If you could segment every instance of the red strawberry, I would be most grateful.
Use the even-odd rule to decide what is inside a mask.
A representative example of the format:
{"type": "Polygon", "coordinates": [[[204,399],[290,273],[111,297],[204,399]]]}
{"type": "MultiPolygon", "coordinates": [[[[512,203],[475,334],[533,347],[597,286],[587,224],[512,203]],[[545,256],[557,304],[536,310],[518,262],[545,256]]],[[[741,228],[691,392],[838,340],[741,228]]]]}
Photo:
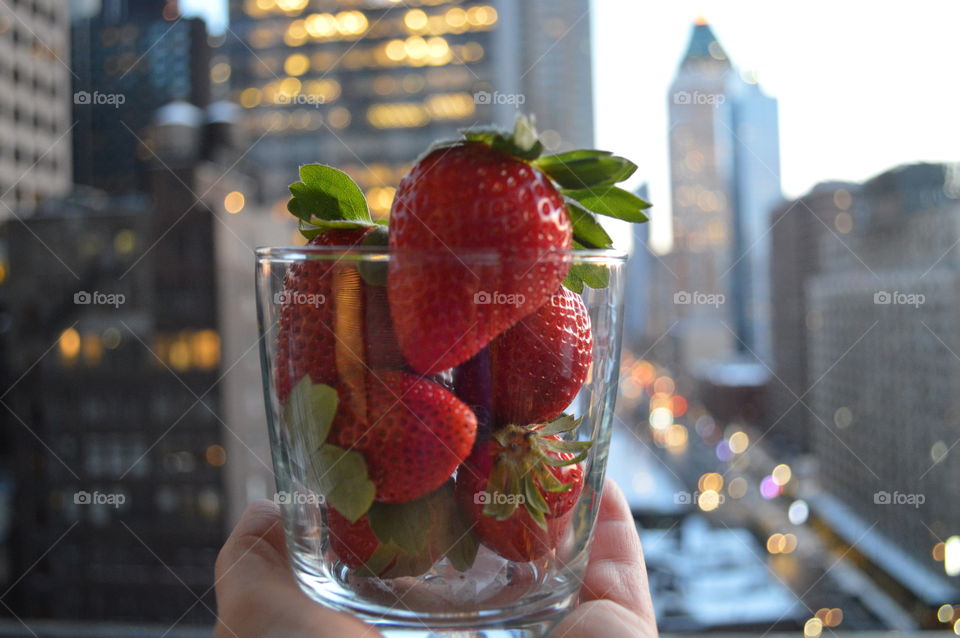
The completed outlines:
{"type": "MultiPolygon", "coordinates": [[[[349,384],[372,368],[400,368],[404,363],[397,345],[390,319],[385,287],[366,284],[354,264],[327,260],[311,260],[297,263],[290,267],[285,276],[277,347],[276,376],[278,398],[284,403],[293,386],[308,373],[313,382],[330,385],[349,384]]],[[[368,227],[356,229],[333,229],[320,234],[308,243],[313,246],[355,246],[365,239],[372,229],[368,227]]]]}
{"type": "Polygon", "coordinates": [[[352,568],[362,567],[374,553],[380,544],[371,527],[368,518],[364,515],[353,523],[341,515],[333,507],[327,507],[327,521],[330,545],[332,549],[343,563],[352,568]]]}
{"type": "Polygon", "coordinates": [[[349,424],[336,422],[331,436],[344,448],[358,450],[364,457],[370,478],[376,487],[376,501],[392,503],[410,501],[436,489],[449,478],[457,467],[469,454],[475,440],[477,424],[473,411],[451,393],[431,381],[398,371],[378,370],[367,377],[366,406],[366,421],[349,424]]]}
{"type": "Polygon", "coordinates": [[[479,444],[457,474],[456,491],[458,499],[482,542],[505,558],[518,562],[534,561],[557,547],[567,530],[583,486],[584,474],[580,461],[585,457],[589,442],[564,442],[556,434],[540,434],[575,427],[578,422],[569,417],[563,417],[541,429],[509,425],[496,432],[490,441],[479,444]]]}
{"type": "Polygon", "coordinates": [[[434,150],[417,163],[400,184],[392,206],[389,245],[393,254],[389,268],[388,292],[391,312],[401,351],[414,370],[427,375],[458,365],[470,358],[500,333],[541,306],[562,282],[570,266],[557,251],[567,251],[572,245],[572,225],[564,201],[548,177],[523,160],[479,142],[464,142],[434,150]]]}
{"type": "Polygon", "coordinates": [[[493,373],[493,397],[496,422],[519,424],[544,423],[557,417],[567,408],[586,380],[592,360],[592,338],[589,315],[580,296],[561,286],[558,291],[536,312],[526,317],[494,340],[489,346],[493,373]]]}
{"type": "MultiPolygon", "coordinates": [[[[335,306],[334,297],[335,262],[323,260],[297,262],[288,269],[284,279],[284,290],[282,294],[276,362],[276,382],[278,398],[283,404],[295,383],[308,373],[314,383],[334,384],[337,379],[335,350],[336,340],[334,329],[335,306]]],[[[313,246],[353,246],[359,243],[371,228],[330,230],[318,235],[308,243],[313,246]]]]}

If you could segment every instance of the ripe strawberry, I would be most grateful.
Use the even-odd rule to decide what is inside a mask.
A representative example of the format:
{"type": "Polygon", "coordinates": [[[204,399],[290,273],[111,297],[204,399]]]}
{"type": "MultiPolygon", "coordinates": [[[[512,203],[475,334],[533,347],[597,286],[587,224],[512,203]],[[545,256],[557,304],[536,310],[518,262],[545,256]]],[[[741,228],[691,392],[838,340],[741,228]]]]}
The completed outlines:
{"type": "Polygon", "coordinates": [[[535,561],[557,547],[567,530],[583,486],[584,474],[580,461],[585,458],[590,442],[562,441],[556,433],[565,429],[574,429],[579,422],[565,416],[545,426],[525,427],[509,425],[495,432],[491,441],[479,444],[457,474],[456,493],[461,506],[473,524],[481,542],[505,558],[518,562],[535,561]]]}
{"type": "Polygon", "coordinates": [[[337,556],[343,563],[352,568],[363,567],[381,544],[371,528],[367,515],[363,516],[353,523],[341,515],[333,507],[327,507],[327,522],[330,546],[337,556]]]}
{"type": "MultiPolygon", "coordinates": [[[[276,362],[276,382],[278,398],[283,404],[292,388],[305,374],[309,374],[314,383],[335,384],[337,380],[335,322],[335,271],[338,266],[334,261],[312,260],[296,263],[289,268],[285,276],[280,315],[276,362]]],[[[308,245],[315,246],[353,246],[359,244],[371,228],[355,229],[333,229],[317,235],[308,245]]]]}
{"type": "Polygon", "coordinates": [[[471,357],[504,330],[542,305],[563,280],[570,265],[555,252],[571,248],[572,227],[563,199],[547,176],[527,163],[507,153],[478,142],[464,142],[434,150],[416,164],[399,185],[391,212],[390,249],[394,254],[389,267],[388,293],[391,313],[401,349],[410,365],[421,374],[431,374],[457,365],[471,357]]]}
{"type": "Polygon", "coordinates": [[[476,436],[477,421],[472,411],[451,393],[431,381],[398,371],[378,370],[368,376],[366,392],[366,420],[335,423],[331,435],[344,448],[358,450],[364,457],[370,478],[376,487],[376,501],[395,503],[410,501],[436,489],[449,478],[457,467],[469,454],[476,436]]]}
{"type": "Polygon", "coordinates": [[[544,423],[557,417],[565,410],[586,380],[592,360],[592,338],[589,315],[580,296],[561,286],[556,293],[536,312],[526,317],[494,340],[489,347],[492,364],[494,410],[497,424],[519,424],[544,423]]]}

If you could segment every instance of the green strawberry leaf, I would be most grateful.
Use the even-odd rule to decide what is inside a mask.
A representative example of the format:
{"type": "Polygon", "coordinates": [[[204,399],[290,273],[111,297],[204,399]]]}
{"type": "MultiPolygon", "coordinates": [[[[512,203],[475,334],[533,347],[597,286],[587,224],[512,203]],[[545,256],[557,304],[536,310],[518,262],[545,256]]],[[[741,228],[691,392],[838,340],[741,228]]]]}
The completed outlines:
{"type": "Polygon", "coordinates": [[[557,453],[570,453],[576,455],[572,458],[568,459],[558,457],[543,453],[541,456],[541,461],[546,464],[555,467],[561,467],[578,463],[586,458],[592,445],[592,441],[568,441],[548,439],[539,439],[539,445],[547,450],[557,453]]]}
{"type": "Polygon", "coordinates": [[[577,265],[571,266],[571,267],[562,283],[563,286],[575,293],[582,294],[584,289],[584,283],[582,278],[577,273],[577,265]]]}
{"type": "Polygon", "coordinates": [[[373,503],[375,492],[375,485],[369,478],[365,461],[359,452],[325,444],[311,454],[312,479],[315,490],[323,495],[327,504],[335,509],[345,518],[354,523],[368,511],[373,503]]]}
{"type": "Polygon", "coordinates": [[[577,418],[567,414],[563,414],[536,431],[538,436],[544,437],[563,433],[575,431],[582,422],[583,417],[577,418]]]}
{"type": "Polygon", "coordinates": [[[326,231],[332,229],[343,229],[366,228],[377,224],[359,221],[329,220],[323,220],[316,218],[312,218],[308,221],[300,219],[298,223],[298,227],[301,234],[309,240],[326,231]]]}
{"type": "Polygon", "coordinates": [[[518,114],[513,132],[509,133],[497,128],[477,128],[461,131],[467,141],[479,142],[487,145],[494,149],[507,153],[515,157],[526,160],[534,160],[540,156],[544,149],[543,145],[539,140],[532,119],[522,114],[518,114]]]}
{"type": "Polygon", "coordinates": [[[384,578],[413,577],[422,575],[431,568],[436,561],[429,552],[409,553],[404,551],[391,542],[379,549],[386,547],[388,552],[392,552],[394,557],[392,565],[380,572],[379,577],[384,578]]]}
{"type": "MultiPolygon", "coordinates": [[[[367,284],[382,287],[387,285],[388,271],[388,265],[386,261],[380,261],[364,260],[357,263],[357,270],[360,275],[367,284]]],[[[386,226],[379,226],[366,234],[360,243],[364,246],[368,246],[381,247],[385,249],[388,245],[388,230],[386,226]]]]}
{"type": "Polygon", "coordinates": [[[614,243],[593,212],[584,208],[568,197],[567,202],[567,210],[572,223],[574,239],[586,248],[601,249],[611,248],[614,243]]]}
{"type": "Polygon", "coordinates": [[[291,184],[289,188],[292,196],[288,203],[288,210],[299,219],[319,228],[322,222],[358,222],[373,224],[366,201],[362,192],[355,182],[342,171],[322,164],[308,164],[300,167],[300,175],[301,181],[291,184]]]}
{"type": "Polygon", "coordinates": [[[451,537],[455,535],[453,544],[446,553],[447,558],[456,570],[464,572],[471,568],[475,560],[479,547],[479,543],[476,536],[461,514],[453,518],[449,529],[451,537]]]}
{"type": "Polygon", "coordinates": [[[375,503],[367,514],[372,529],[381,545],[365,566],[369,571],[382,577],[415,576],[424,573],[441,557],[446,556],[458,571],[465,571],[471,567],[478,549],[478,542],[454,498],[453,481],[448,481],[438,489],[416,500],[397,504],[375,503]]]}
{"type": "Polygon", "coordinates": [[[594,213],[616,218],[630,222],[639,223],[647,222],[648,218],[642,211],[651,207],[648,203],[632,193],[612,185],[589,188],[575,189],[576,190],[566,189],[560,190],[564,197],[574,200],[594,213]]]}
{"type": "Polygon", "coordinates": [[[305,451],[311,453],[318,449],[326,440],[338,407],[338,395],[335,389],[325,384],[314,384],[306,374],[291,390],[283,410],[283,420],[289,430],[299,437],[305,451]]]}
{"type": "MultiPolygon", "coordinates": [[[[580,294],[584,291],[584,284],[592,288],[597,289],[606,288],[609,284],[609,280],[610,270],[605,266],[600,264],[584,263],[576,263],[571,265],[567,275],[562,284],[573,292],[580,294]]],[[[574,250],[583,250],[587,247],[575,240],[573,243],[574,250]]]]}
{"type": "Polygon", "coordinates": [[[429,505],[426,500],[429,496],[409,502],[396,504],[380,503],[374,503],[367,514],[372,529],[379,540],[383,543],[393,542],[400,550],[409,553],[421,552],[427,545],[431,522],[428,509],[429,505]]]}
{"type": "Polygon", "coordinates": [[[605,151],[585,150],[579,150],[541,157],[531,163],[563,188],[576,189],[613,184],[629,178],[637,168],[635,164],[624,158],[605,151]]]}
{"type": "Polygon", "coordinates": [[[562,483],[545,465],[538,468],[536,473],[537,479],[542,489],[548,492],[565,492],[573,488],[572,484],[562,483]]]}

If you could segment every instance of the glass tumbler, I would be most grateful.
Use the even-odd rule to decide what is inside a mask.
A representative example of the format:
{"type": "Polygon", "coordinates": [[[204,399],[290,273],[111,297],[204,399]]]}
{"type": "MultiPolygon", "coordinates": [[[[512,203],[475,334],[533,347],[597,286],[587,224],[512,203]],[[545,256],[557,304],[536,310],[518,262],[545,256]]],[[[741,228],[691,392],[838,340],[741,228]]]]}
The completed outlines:
{"type": "Polygon", "coordinates": [[[301,588],[318,603],[357,615],[388,635],[544,636],[576,603],[588,557],[607,458],[618,378],[625,254],[614,251],[558,251],[529,256],[474,251],[392,252],[386,248],[305,246],[256,250],[256,283],[264,393],[277,490],[292,567],[301,588]]]}

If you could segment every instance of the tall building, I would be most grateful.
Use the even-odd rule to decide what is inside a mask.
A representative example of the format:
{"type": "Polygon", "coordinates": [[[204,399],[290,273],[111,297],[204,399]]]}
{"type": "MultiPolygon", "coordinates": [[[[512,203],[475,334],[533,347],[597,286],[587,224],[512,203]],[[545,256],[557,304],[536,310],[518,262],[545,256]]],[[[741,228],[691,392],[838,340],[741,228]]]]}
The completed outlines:
{"type": "Polygon", "coordinates": [[[76,12],[72,21],[73,115],[73,143],[74,182],[114,193],[148,190],[147,171],[150,154],[144,143],[152,115],[162,105],[179,99],[203,108],[210,102],[211,80],[226,80],[213,72],[211,48],[208,43],[205,23],[200,19],[179,17],[175,2],[118,0],[105,0],[92,12],[76,12]]]}
{"type": "Polygon", "coordinates": [[[807,283],[820,273],[823,261],[821,245],[825,242],[842,247],[843,238],[850,230],[859,205],[859,185],[845,182],[827,182],[819,184],[803,197],[783,203],[772,211],[769,220],[772,258],[770,264],[772,366],[775,376],[770,385],[767,441],[774,445],[779,453],[791,455],[809,452],[812,431],[817,427],[808,409],[799,400],[816,380],[809,375],[807,366],[808,334],[819,326],[819,317],[810,311],[806,294],[807,283]]]}
{"type": "Polygon", "coordinates": [[[768,210],[780,200],[778,125],[776,100],[763,94],[752,75],[736,71],[707,23],[701,19],[695,24],[688,48],[670,90],[669,101],[671,178],[677,301],[675,307],[684,363],[690,368],[752,352],[765,361],[769,358],[769,288],[767,282],[769,247],[765,236],[768,210]]]}
{"type": "Polygon", "coordinates": [[[412,161],[435,140],[456,137],[458,129],[492,122],[511,127],[517,109],[535,112],[548,146],[592,145],[592,100],[590,87],[589,4],[587,0],[418,1],[409,3],[293,0],[289,2],[231,0],[232,63],[231,78],[235,100],[248,109],[245,121],[252,144],[251,155],[264,171],[266,194],[271,200],[282,200],[299,164],[319,161],[343,168],[363,187],[375,215],[388,213],[394,188],[412,161]],[[581,83],[572,91],[570,81],[581,83]]]}
{"type": "MultiPolygon", "coordinates": [[[[654,259],[649,246],[649,224],[632,224],[630,228],[633,243],[626,267],[626,289],[624,295],[624,343],[626,347],[635,350],[645,348],[649,315],[651,266],[654,259]]],[[[642,184],[635,193],[644,200],[648,200],[648,184],[642,184]]]]}
{"type": "Polygon", "coordinates": [[[69,5],[59,0],[26,0],[5,5],[0,15],[0,136],[4,141],[0,148],[0,220],[15,214],[29,215],[41,199],[61,196],[69,192],[71,181],[71,117],[69,91],[71,78],[70,59],[69,5]]]}
{"type": "Polygon", "coordinates": [[[960,336],[956,329],[956,310],[960,301],[960,258],[954,248],[960,238],[960,167],[919,163],[889,171],[863,184],[852,215],[842,218],[843,243],[828,235],[820,238],[820,272],[808,282],[808,378],[816,380],[807,399],[817,422],[810,426],[824,494],[813,501],[819,513],[855,550],[891,575],[925,604],[935,607],[960,595],[960,581],[951,547],[944,562],[944,541],[960,535],[960,509],[956,505],[956,487],[960,482],[960,467],[953,447],[960,436],[960,358],[960,336]]]}

